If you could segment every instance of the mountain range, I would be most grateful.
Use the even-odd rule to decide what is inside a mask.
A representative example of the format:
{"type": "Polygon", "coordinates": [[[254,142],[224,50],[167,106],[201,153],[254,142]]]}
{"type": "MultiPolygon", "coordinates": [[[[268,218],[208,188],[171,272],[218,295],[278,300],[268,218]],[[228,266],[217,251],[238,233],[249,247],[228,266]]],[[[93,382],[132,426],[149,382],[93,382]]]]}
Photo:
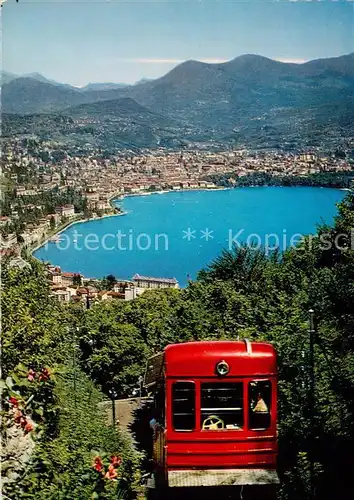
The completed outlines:
{"type": "MultiPolygon", "coordinates": [[[[90,84],[82,89],[72,87],[29,75],[16,78],[3,78],[2,95],[2,109],[4,113],[25,115],[43,113],[54,113],[86,120],[95,119],[111,126],[114,132],[114,116],[122,118],[122,110],[129,101],[129,116],[132,124],[138,115],[142,127],[141,116],[149,117],[143,127],[170,127],[181,132],[187,127],[189,140],[195,134],[200,138],[212,137],[216,140],[242,140],[247,137],[273,134],[291,140],[300,133],[297,127],[309,134],[319,125],[325,136],[328,127],[352,128],[354,115],[354,53],[340,57],[314,60],[302,64],[284,63],[256,55],[244,55],[225,63],[211,64],[191,60],[184,62],[162,77],[155,80],[145,81],[132,86],[117,84],[90,84]],[[133,107],[132,100],[140,107],[133,107]]],[[[127,121],[126,109],[123,113],[127,121]]]]}
{"type": "MultiPolygon", "coordinates": [[[[95,90],[109,90],[117,88],[123,88],[131,85],[124,83],[102,82],[97,82],[90,83],[82,87],[77,87],[67,84],[61,83],[51,79],[46,78],[40,73],[36,72],[20,75],[5,71],[1,71],[1,84],[3,85],[12,81],[16,79],[27,78],[31,78],[41,82],[63,87],[70,88],[74,90],[80,91],[95,90]]],[[[143,78],[135,83],[134,86],[151,80],[146,78],[143,78]]]]}

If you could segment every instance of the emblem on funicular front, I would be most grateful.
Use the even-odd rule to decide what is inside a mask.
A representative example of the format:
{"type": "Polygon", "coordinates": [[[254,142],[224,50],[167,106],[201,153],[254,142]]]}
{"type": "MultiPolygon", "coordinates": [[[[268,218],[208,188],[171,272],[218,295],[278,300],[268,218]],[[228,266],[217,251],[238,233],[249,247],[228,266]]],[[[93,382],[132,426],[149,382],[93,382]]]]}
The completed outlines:
{"type": "Polygon", "coordinates": [[[218,362],[216,366],[216,371],[219,376],[226,376],[229,372],[229,366],[227,362],[223,360],[219,362],[218,362]]]}

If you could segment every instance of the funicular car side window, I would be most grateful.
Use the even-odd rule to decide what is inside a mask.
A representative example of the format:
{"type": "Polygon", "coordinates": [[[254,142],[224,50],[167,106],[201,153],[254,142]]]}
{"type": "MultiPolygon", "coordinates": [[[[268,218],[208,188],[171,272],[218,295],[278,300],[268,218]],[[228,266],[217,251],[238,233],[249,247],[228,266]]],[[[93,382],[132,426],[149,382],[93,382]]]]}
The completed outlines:
{"type": "Polygon", "coordinates": [[[154,401],[155,412],[156,418],[158,424],[163,427],[165,424],[165,388],[164,383],[161,383],[161,384],[155,394],[154,401]]]}
{"type": "Polygon", "coordinates": [[[196,394],[194,382],[175,382],[172,387],[172,408],[173,426],[176,431],[191,431],[195,429],[195,394],[196,394]]]}
{"type": "Polygon", "coordinates": [[[201,426],[202,430],[241,430],[244,424],[243,407],[243,382],[234,383],[228,382],[218,383],[220,382],[214,382],[210,383],[201,383],[201,426]]]}
{"type": "Polygon", "coordinates": [[[271,423],[271,382],[268,380],[255,380],[250,382],[248,387],[249,395],[248,393],[249,401],[249,428],[252,430],[261,430],[269,428],[271,423]]]}

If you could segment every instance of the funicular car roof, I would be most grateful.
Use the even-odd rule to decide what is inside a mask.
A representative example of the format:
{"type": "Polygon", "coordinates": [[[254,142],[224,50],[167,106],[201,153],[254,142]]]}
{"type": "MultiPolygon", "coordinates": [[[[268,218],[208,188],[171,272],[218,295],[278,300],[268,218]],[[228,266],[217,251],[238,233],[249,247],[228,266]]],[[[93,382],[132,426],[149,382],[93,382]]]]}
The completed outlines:
{"type": "Polygon", "coordinates": [[[144,387],[149,388],[155,386],[163,377],[164,353],[165,352],[161,352],[148,359],[144,379],[144,387]]]}
{"type": "Polygon", "coordinates": [[[215,377],[217,363],[224,360],[229,366],[229,372],[227,377],[254,376],[271,376],[276,374],[276,355],[274,347],[270,343],[258,342],[251,342],[246,341],[200,341],[168,345],[163,352],[156,355],[148,361],[145,377],[145,386],[149,387],[157,383],[163,376],[170,377],[215,377]]]}

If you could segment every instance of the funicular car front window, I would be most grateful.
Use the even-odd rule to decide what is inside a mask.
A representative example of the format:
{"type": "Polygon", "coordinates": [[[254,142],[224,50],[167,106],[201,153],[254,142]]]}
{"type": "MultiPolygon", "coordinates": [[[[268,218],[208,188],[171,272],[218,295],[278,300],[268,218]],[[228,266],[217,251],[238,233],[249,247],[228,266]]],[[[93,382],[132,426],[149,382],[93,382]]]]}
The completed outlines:
{"type": "Polygon", "coordinates": [[[252,430],[264,430],[270,427],[271,423],[271,382],[268,380],[254,380],[249,383],[248,393],[249,403],[249,428],[252,430]]]}
{"type": "Polygon", "coordinates": [[[202,430],[241,430],[244,424],[243,407],[243,382],[236,383],[226,382],[201,383],[201,426],[202,430]]]}

